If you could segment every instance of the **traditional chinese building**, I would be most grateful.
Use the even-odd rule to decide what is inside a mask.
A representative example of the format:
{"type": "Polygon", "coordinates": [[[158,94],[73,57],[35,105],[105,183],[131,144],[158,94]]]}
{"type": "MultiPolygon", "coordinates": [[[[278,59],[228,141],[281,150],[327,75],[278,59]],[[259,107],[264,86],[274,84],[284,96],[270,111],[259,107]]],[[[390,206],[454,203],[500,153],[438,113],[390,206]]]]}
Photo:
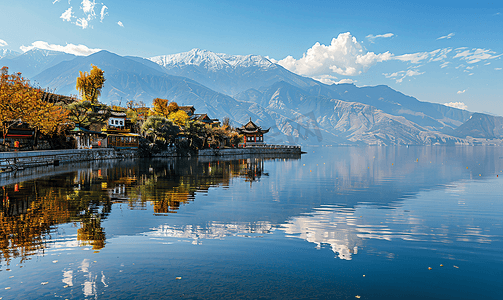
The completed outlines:
{"type": "Polygon", "coordinates": [[[135,133],[131,133],[131,128],[130,120],[128,120],[125,112],[116,111],[112,111],[106,126],[103,131],[106,135],[106,138],[100,141],[99,146],[104,147],[121,149],[139,148],[139,134],[135,133]]]}
{"type": "Polygon", "coordinates": [[[126,113],[124,112],[112,111],[110,116],[107,122],[107,131],[120,131],[125,129],[126,123],[126,113]]]}
{"type": "Polygon", "coordinates": [[[239,132],[237,133],[244,135],[244,145],[251,145],[264,144],[264,140],[263,135],[268,132],[269,132],[270,128],[265,130],[264,130],[259,126],[258,126],[252,122],[251,117],[248,123],[241,127],[235,129],[239,132]]]}
{"type": "Polygon", "coordinates": [[[206,114],[194,114],[190,116],[190,120],[196,120],[201,122],[213,126],[211,127],[216,127],[220,126],[220,121],[217,119],[212,119],[206,114]]]}
{"type": "Polygon", "coordinates": [[[101,147],[101,140],[106,137],[106,134],[99,132],[86,129],[77,124],[74,129],[69,132],[75,139],[76,143],[75,147],[78,149],[91,149],[94,147],[101,147]]]}

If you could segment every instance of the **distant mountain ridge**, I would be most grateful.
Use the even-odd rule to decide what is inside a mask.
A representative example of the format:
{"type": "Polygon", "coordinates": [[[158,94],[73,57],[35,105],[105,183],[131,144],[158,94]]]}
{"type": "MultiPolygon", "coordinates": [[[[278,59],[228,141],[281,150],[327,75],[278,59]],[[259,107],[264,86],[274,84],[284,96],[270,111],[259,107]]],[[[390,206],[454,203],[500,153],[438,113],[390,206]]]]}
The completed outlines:
{"type": "MultiPolygon", "coordinates": [[[[277,82],[270,86],[259,90],[251,89],[236,95],[235,99],[243,101],[250,101],[255,102],[265,107],[274,107],[280,109],[284,106],[294,110],[305,109],[313,110],[332,99],[336,99],[351,102],[357,102],[366,104],[377,108],[388,114],[405,117],[407,119],[418,124],[426,129],[438,131],[451,131],[470,118],[471,113],[469,112],[439,104],[418,101],[418,100],[412,97],[404,95],[386,86],[364,87],[359,88],[352,84],[325,85],[321,83],[308,89],[304,89],[297,87],[285,82],[277,82]]],[[[323,110],[318,113],[323,114],[323,110]]]]}
{"type": "Polygon", "coordinates": [[[35,48],[16,56],[16,52],[11,51],[10,54],[0,59],[0,65],[9,67],[9,72],[13,73],[21,72],[23,77],[30,79],[41,72],[64,61],[68,61],[77,57],[75,55],[57,51],[39,49],[35,48]]]}
{"type": "Polygon", "coordinates": [[[250,117],[260,126],[271,129],[266,140],[271,143],[320,144],[414,145],[467,143],[467,136],[474,137],[470,124],[480,119],[480,139],[500,136],[503,131],[497,128],[499,120],[484,117],[474,118],[470,112],[435,103],[423,102],[394,90],[386,86],[358,87],[352,84],[339,84],[327,85],[306,77],[299,76],[260,56],[251,55],[241,56],[218,54],[203,50],[194,49],[185,53],[148,59],[137,57],[123,57],[104,50],[88,56],[70,57],[57,55],[51,56],[63,60],[58,63],[48,62],[45,69],[33,78],[39,84],[61,94],[76,94],[75,81],[80,71],[90,70],[93,63],[105,71],[106,82],[100,100],[106,103],[118,105],[130,100],[142,101],[149,106],[154,98],[165,98],[183,105],[194,105],[199,113],[207,113],[213,118],[229,117],[234,125],[239,126],[247,122],[250,117]],[[230,91],[240,91],[233,95],[230,91]]]}
{"type": "Polygon", "coordinates": [[[455,129],[453,135],[464,138],[468,136],[476,138],[499,139],[503,138],[503,117],[493,116],[485,114],[479,113],[474,113],[467,122],[463,123],[462,125],[455,129]]]}

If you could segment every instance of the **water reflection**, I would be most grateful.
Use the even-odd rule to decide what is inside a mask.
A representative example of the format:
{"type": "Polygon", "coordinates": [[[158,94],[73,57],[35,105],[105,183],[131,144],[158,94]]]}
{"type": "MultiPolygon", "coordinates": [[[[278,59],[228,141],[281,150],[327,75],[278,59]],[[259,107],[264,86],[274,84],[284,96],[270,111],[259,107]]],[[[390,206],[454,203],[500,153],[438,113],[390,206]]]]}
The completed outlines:
{"type": "Polygon", "coordinates": [[[264,222],[258,222],[251,224],[226,224],[214,222],[205,226],[193,226],[195,225],[178,226],[162,225],[151,230],[151,231],[144,233],[146,236],[153,237],[158,237],[181,238],[191,240],[193,244],[201,244],[203,239],[222,239],[231,236],[246,237],[250,238],[255,237],[261,237],[265,234],[271,234],[275,228],[272,223],[264,222]]]}
{"type": "MultiPolygon", "coordinates": [[[[89,246],[97,252],[106,246],[106,234],[102,223],[111,214],[113,204],[124,203],[130,209],[146,209],[148,205],[152,206],[155,214],[167,214],[176,213],[180,206],[194,200],[196,193],[205,193],[211,187],[221,186],[228,187],[233,178],[242,178],[251,184],[268,175],[263,169],[263,162],[274,158],[262,157],[253,157],[239,160],[172,159],[134,160],[100,164],[68,173],[55,175],[50,177],[19,182],[2,186],[0,198],[0,247],[2,254],[0,258],[3,266],[8,266],[12,259],[19,258],[21,264],[34,255],[43,255],[48,247],[60,249],[89,246]],[[76,237],[53,238],[57,233],[59,224],[73,223],[78,228],[76,237]]],[[[219,234],[215,232],[205,234],[206,237],[219,234]]],[[[68,272],[64,280],[71,281],[68,272]]],[[[198,231],[188,235],[204,234],[198,231]]],[[[299,159],[298,155],[288,159],[299,159]]]]}
{"type": "Polygon", "coordinates": [[[0,276],[0,289],[11,286],[18,299],[34,299],[41,293],[38,271],[47,272],[46,296],[98,298],[155,298],[163,297],[208,298],[261,298],[265,286],[270,298],[337,298],[333,291],[341,291],[340,298],[352,298],[359,294],[366,298],[431,298],[430,286],[462,287],[458,293],[447,291],[432,298],[477,298],[465,291],[487,291],[488,298],[499,299],[500,294],[490,292],[501,277],[501,246],[503,242],[503,204],[499,192],[503,187],[500,175],[503,167],[502,150],[494,148],[368,147],[364,148],[313,149],[304,157],[286,157],[274,160],[263,157],[131,160],[78,164],[64,170],[54,168],[46,178],[34,178],[35,172],[0,175],[0,241],[2,265],[5,269],[39,255],[36,263],[31,263],[22,269],[12,268],[13,279],[0,276]],[[34,284],[12,283],[17,279],[34,284]]]}
{"type": "Polygon", "coordinates": [[[280,229],[284,231],[289,237],[299,238],[307,241],[316,244],[316,248],[320,249],[324,244],[329,245],[332,251],[337,254],[338,259],[351,260],[353,255],[358,254],[358,246],[362,244],[361,240],[358,236],[354,229],[357,225],[358,219],[355,215],[355,210],[351,208],[346,208],[337,206],[333,207],[325,206],[318,209],[312,214],[293,218],[286,223],[281,225],[280,229]]]}
{"type": "MultiPolygon", "coordinates": [[[[391,209],[376,209],[374,205],[360,204],[350,208],[337,205],[324,205],[300,216],[292,217],[279,227],[290,237],[302,239],[315,244],[317,249],[328,244],[339,259],[351,260],[360,248],[367,246],[369,240],[379,240],[391,242],[396,245],[398,241],[421,243],[423,248],[437,249],[438,245],[442,244],[453,252],[459,252],[459,248],[475,247],[480,251],[486,250],[494,251],[492,244],[501,243],[503,239],[501,232],[501,216],[497,213],[503,209],[503,204],[495,198],[492,190],[483,190],[485,183],[481,184],[483,191],[476,191],[481,188],[474,183],[462,182],[457,185],[444,189],[422,191],[409,198],[403,199],[391,209]],[[467,188],[469,184],[469,189],[460,198],[460,191],[467,188]]],[[[393,253],[389,252],[385,256],[394,257],[393,253]]],[[[492,182],[489,186],[495,187],[496,182],[492,182]]],[[[452,260],[456,255],[450,254],[452,260]]]]}

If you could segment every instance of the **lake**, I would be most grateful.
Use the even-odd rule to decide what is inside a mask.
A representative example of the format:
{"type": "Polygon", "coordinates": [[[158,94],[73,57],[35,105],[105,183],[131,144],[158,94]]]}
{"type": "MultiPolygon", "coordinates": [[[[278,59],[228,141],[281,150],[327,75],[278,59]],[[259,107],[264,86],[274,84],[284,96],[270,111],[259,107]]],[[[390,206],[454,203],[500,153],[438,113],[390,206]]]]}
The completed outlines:
{"type": "Polygon", "coordinates": [[[0,299],[334,299],[503,299],[503,149],[495,147],[322,147],[304,149],[307,153],[300,156],[269,157],[265,156],[144,159],[81,163],[36,169],[1,179],[0,244],[1,251],[0,299]]]}

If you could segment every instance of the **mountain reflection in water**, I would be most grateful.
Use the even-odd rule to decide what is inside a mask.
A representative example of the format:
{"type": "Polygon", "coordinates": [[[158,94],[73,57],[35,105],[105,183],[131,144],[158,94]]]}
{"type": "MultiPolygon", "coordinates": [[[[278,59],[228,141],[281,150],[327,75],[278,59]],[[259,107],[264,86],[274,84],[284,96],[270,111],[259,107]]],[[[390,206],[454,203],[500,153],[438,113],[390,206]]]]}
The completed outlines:
{"type": "Polygon", "coordinates": [[[76,295],[98,298],[250,298],[354,298],[356,294],[377,299],[410,299],[439,298],[473,299],[483,295],[490,299],[498,299],[501,294],[495,287],[501,280],[501,247],[503,243],[503,205],[500,194],[503,184],[503,150],[493,147],[354,147],[350,148],[311,148],[304,156],[266,157],[214,157],[123,160],[74,164],[42,169],[9,174],[0,174],[1,197],[0,224],[1,269],[0,288],[11,287],[18,299],[31,299],[40,292],[40,282],[33,278],[38,266],[48,273],[46,297],[70,298],[76,295]],[[5,274],[11,274],[25,283],[14,285],[5,274]]]}

